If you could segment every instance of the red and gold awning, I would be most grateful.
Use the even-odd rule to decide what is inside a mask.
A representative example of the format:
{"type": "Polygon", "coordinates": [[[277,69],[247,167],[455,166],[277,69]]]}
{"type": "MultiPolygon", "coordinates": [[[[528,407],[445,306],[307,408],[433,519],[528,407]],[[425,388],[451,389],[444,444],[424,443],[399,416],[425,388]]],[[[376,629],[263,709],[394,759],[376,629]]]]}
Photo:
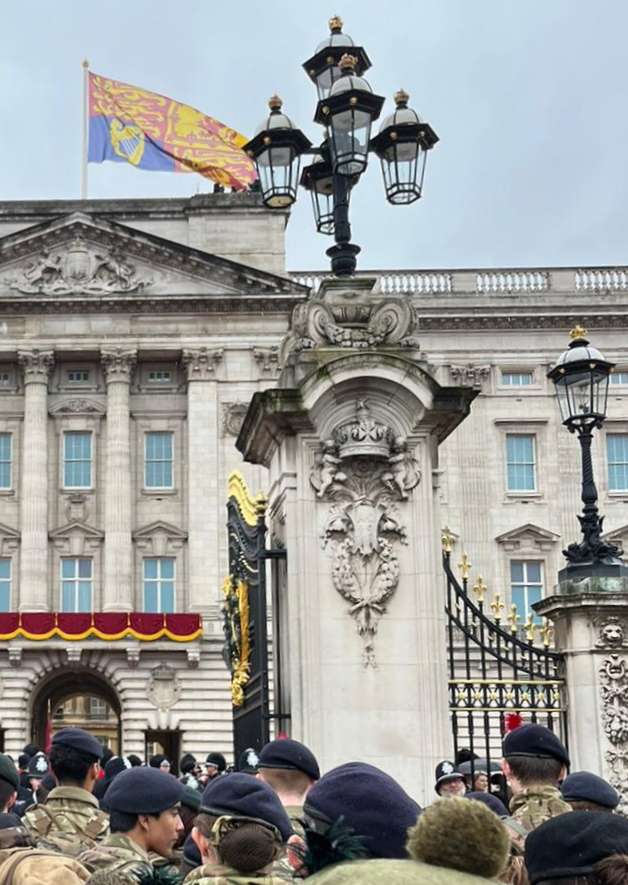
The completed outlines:
{"type": "Polygon", "coordinates": [[[71,641],[84,640],[92,637],[109,641],[131,638],[146,641],[152,641],[165,638],[180,642],[191,641],[202,636],[202,617],[198,614],[160,614],[107,612],[103,613],[86,613],[27,612],[23,613],[0,613],[0,641],[18,638],[41,641],[56,637],[71,641]]]}

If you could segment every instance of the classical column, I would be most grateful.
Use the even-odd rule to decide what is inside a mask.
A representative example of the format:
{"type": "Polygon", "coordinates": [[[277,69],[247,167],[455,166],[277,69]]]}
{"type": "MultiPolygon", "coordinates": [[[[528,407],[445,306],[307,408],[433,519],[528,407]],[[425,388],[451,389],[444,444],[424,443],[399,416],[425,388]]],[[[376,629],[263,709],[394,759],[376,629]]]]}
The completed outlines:
{"type": "Polygon", "coordinates": [[[187,369],[188,387],[188,538],[189,568],[188,609],[196,612],[205,610],[215,602],[221,582],[219,549],[220,535],[225,529],[219,518],[219,510],[215,507],[220,494],[218,483],[218,400],[215,370],[223,355],[222,350],[200,347],[183,350],[183,362],[187,369]]]}
{"type": "Polygon", "coordinates": [[[21,561],[20,570],[20,602],[19,607],[21,611],[45,611],[51,608],[48,593],[48,449],[47,432],[48,416],[47,403],[48,381],[54,362],[54,351],[33,349],[29,351],[18,351],[18,360],[23,373],[25,392],[24,424],[20,500],[21,561]]]}
{"type": "Polygon", "coordinates": [[[119,347],[101,349],[101,359],[107,384],[106,455],[105,486],[105,515],[104,520],[105,540],[103,596],[102,611],[131,611],[134,607],[134,589],[132,585],[132,544],[131,533],[132,493],[133,486],[131,473],[129,393],[131,380],[137,359],[137,351],[119,347]]]}

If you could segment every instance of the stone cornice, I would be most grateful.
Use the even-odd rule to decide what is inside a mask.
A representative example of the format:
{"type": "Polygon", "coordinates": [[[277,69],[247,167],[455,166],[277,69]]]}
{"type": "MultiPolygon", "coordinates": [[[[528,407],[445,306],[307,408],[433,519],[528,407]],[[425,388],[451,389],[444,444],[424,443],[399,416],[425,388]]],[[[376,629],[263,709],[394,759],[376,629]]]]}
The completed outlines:
{"type": "Polygon", "coordinates": [[[49,377],[54,365],[54,352],[51,350],[44,350],[35,349],[31,350],[17,350],[17,359],[23,374],[25,384],[34,382],[47,384],[49,377]]]}
{"type": "Polygon", "coordinates": [[[119,347],[101,349],[101,362],[104,371],[106,383],[119,381],[130,383],[137,361],[137,350],[119,347]]]}
{"type": "Polygon", "coordinates": [[[455,316],[439,315],[422,315],[419,311],[419,331],[464,331],[479,330],[483,331],[502,330],[526,330],[569,329],[578,324],[585,324],[588,330],[628,328],[628,312],[610,312],[606,314],[591,312],[591,308],[584,307],[576,313],[545,313],[537,312],[531,315],[511,314],[492,314],[487,311],[480,314],[465,314],[459,311],[455,316]]]}

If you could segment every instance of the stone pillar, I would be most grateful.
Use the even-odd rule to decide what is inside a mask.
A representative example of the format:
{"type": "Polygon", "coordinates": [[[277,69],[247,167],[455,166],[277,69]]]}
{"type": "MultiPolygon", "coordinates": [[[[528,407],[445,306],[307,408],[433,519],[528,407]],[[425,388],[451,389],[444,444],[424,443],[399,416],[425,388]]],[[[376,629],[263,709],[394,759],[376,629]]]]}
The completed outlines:
{"type": "Polygon", "coordinates": [[[220,499],[218,462],[219,458],[219,426],[216,369],[223,356],[223,350],[199,347],[183,350],[183,362],[187,370],[188,388],[187,432],[188,448],[187,456],[188,476],[188,557],[189,575],[187,608],[193,612],[205,612],[216,603],[223,576],[220,572],[220,539],[225,524],[219,520],[220,513],[207,504],[220,499]]]}
{"type": "Polygon", "coordinates": [[[47,403],[48,381],[54,362],[53,351],[34,350],[28,351],[18,351],[18,360],[23,373],[25,393],[23,446],[20,491],[20,522],[21,542],[20,565],[20,611],[46,611],[50,609],[48,586],[48,445],[47,435],[48,415],[47,403]]]}
{"type": "Polygon", "coordinates": [[[132,500],[133,486],[131,470],[130,418],[129,403],[130,386],[137,359],[137,352],[123,347],[102,348],[101,356],[107,387],[106,448],[105,485],[105,506],[104,525],[105,535],[103,601],[102,611],[132,611],[135,607],[135,589],[132,583],[132,500]]]}

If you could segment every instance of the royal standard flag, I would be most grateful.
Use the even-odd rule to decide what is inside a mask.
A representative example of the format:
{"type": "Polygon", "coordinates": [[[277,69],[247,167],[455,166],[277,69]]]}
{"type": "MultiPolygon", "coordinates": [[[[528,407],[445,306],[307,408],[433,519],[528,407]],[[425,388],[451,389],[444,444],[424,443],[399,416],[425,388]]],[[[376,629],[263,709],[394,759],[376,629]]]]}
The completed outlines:
{"type": "Polygon", "coordinates": [[[196,172],[222,185],[239,190],[247,189],[256,179],[257,175],[254,163],[241,149],[248,139],[229,127],[189,106],[152,92],[94,74],[89,72],[89,142],[88,161],[98,163],[108,160],[131,163],[139,168],[156,171],[196,172]]]}

